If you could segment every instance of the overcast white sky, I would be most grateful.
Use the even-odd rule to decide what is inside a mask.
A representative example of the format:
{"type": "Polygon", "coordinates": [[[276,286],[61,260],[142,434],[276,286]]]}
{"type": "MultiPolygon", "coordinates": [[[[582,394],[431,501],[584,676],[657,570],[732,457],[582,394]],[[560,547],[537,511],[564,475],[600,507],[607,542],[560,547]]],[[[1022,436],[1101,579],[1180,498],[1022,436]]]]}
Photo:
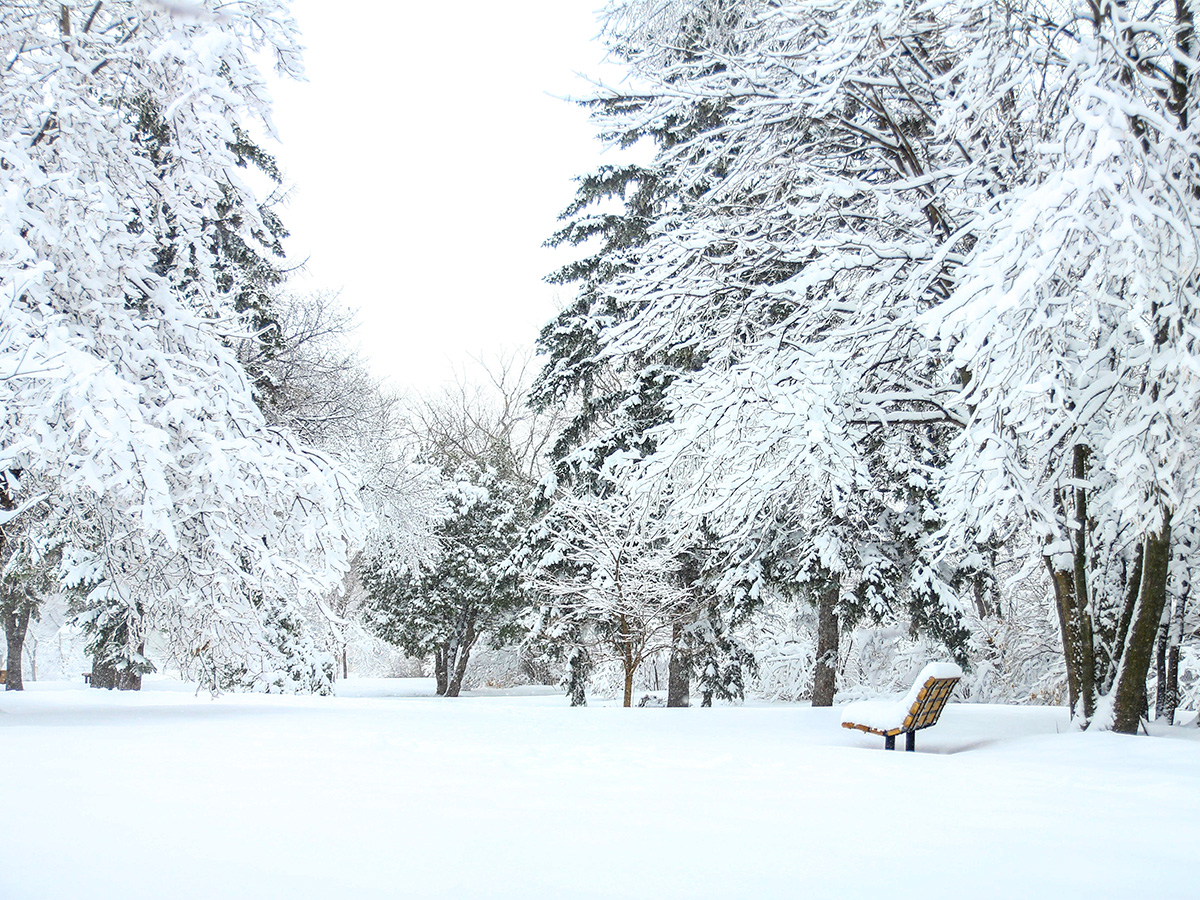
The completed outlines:
{"type": "Polygon", "coordinates": [[[382,0],[295,0],[293,8],[305,38],[308,82],[274,85],[276,125],[283,144],[275,148],[294,192],[282,215],[293,236],[287,244],[291,261],[310,260],[298,287],[341,289],[344,302],[359,311],[361,343],[376,372],[402,387],[430,390],[470,363],[470,357],[532,344],[539,329],[570,296],[540,280],[563,258],[540,246],[556,227],[556,216],[573,196],[572,178],[593,168],[602,158],[584,111],[556,97],[586,95],[591,88],[574,73],[600,74],[602,55],[595,12],[603,0],[460,0],[451,4],[386,2],[382,0]]]}

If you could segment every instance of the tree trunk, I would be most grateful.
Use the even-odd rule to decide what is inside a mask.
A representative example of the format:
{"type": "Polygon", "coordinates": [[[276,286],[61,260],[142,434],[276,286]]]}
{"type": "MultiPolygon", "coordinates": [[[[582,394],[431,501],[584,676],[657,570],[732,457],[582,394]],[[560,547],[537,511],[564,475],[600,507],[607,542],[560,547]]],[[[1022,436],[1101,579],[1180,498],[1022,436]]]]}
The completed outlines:
{"type": "Polygon", "coordinates": [[[24,643],[30,616],[28,609],[20,607],[16,610],[6,610],[3,615],[7,652],[6,691],[23,691],[22,666],[24,643]]]}
{"type": "Polygon", "coordinates": [[[836,608],[838,590],[836,586],[822,592],[818,602],[818,618],[816,663],[812,701],[813,707],[829,707],[833,705],[836,688],[839,640],[839,625],[836,608]]]}
{"type": "Polygon", "coordinates": [[[348,679],[348,653],[347,649],[344,645],[341,652],[342,674],[343,681],[344,680],[348,679]]]}
{"type": "Polygon", "coordinates": [[[472,614],[465,626],[462,636],[452,647],[454,651],[453,655],[448,655],[447,668],[449,679],[445,697],[458,697],[461,690],[470,656],[474,644],[478,636],[476,632],[472,614]]]}
{"type": "Polygon", "coordinates": [[[566,687],[571,707],[586,706],[586,688],[591,668],[591,660],[587,650],[582,647],[577,646],[569,653],[567,663],[566,687]]]}
{"type": "Polygon", "coordinates": [[[1175,715],[1179,702],[1179,677],[1180,649],[1183,635],[1187,595],[1186,590],[1175,602],[1169,631],[1166,674],[1166,682],[1164,715],[1169,724],[1175,724],[1175,715]]]}
{"type": "Polygon", "coordinates": [[[90,679],[90,687],[98,689],[114,689],[117,684],[117,673],[115,667],[97,664],[93,659],[93,664],[90,679]]]}
{"type": "Polygon", "coordinates": [[[1094,715],[1097,692],[1097,667],[1093,619],[1090,609],[1087,577],[1089,544],[1086,488],[1082,486],[1087,476],[1089,449],[1083,445],[1074,445],[1072,452],[1072,474],[1077,486],[1072,490],[1057,489],[1054,493],[1055,506],[1064,524],[1067,541],[1071,547],[1072,563],[1070,569],[1058,568],[1050,556],[1045,557],[1054,590],[1067,673],[1069,700],[1072,718],[1080,717],[1085,728],[1094,715]]]}
{"type": "Polygon", "coordinates": [[[1134,734],[1147,703],[1146,682],[1153,653],[1155,640],[1166,599],[1166,589],[1170,560],[1171,521],[1169,513],[1164,513],[1164,522],[1159,532],[1146,535],[1141,585],[1135,610],[1131,618],[1128,637],[1120,659],[1113,701],[1113,730],[1121,733],[1134,734]]]}
{"type": "Polygon", "coordinates": [[[464,645],[460,650],[452,668],[448,666],[449,672],[449,681],[444,696],[452,698],[459,696],[461,691],[470,654],[470,646],[464,645]]]}
{"type": "Polygon", "coordinates": [[[634,636],[627,617],[623,614],[618,617],[619,629],[616,641],[619,648],[624,670],[624,687],[623,706],[629,708],[632,704],[633,682],[639,660],[634,651],[634,636]]]}
{"type": "Polygon", "coordinates": [[[676,622],[672,630],[672,645],[668,668],[668,688],[667,707],[686,707],[690,705],[690,664],[689,655],[684,644],[684,626],[676,622]]]}
{"type": "Polygon", "coordinates": [[[1168,612],[1164,607],[1164,616],[1161,622],[1156,636],[1155,653],[1156,688],[1155,695],[1155,721],[1161,719],[1165,713],[1166,705],[1166,689],[1167,651],[1170,623],[1168,616],[1168,612]]]}
{"type": "Polygon", "coordinates": [[[444,696],[448,688],[447,653],[446,648],[439,648],[434,651],[434,672],[437,686],[436,690],[437,696],[444,696]]]}
{"type": "Polygon", "coordinates": [[[1130,625],[1141,588],[1145,547],[1140,544],[1137,548],[1133,574],[1125,584],[1125,598],[1115,631],[1110,642],[1112,653],[1106,667],[1106,673],[1100,684],[1101,693],[1107,694],[1111,692],[1116,675],[1116,669],[1120,659],[1120,655],[1125,645],[1130,625]]]}
{"type": "Polygon", "coordinates": [[[1048,556],[1046,560],[1053,585],[1062,641],[1068,684],[1069,703],[1072,717],[1080,716],[1085,727],[1095,713],[1095,674],[1094,643],[1091,638],[1090,617],[1086,610],[1081,610],[1076,598],[1076,581],[1074,572],[1055,568],[1048,556]],[[1088,622],[1088,628],[1081,627],[1084,619],[1088,622]],[[1084,635],[1085,629],[1088,635],[1086,641],[1084,635]]]}
{"type": "Polygon", "coordinates": [[[122,691],[140,691],[142,687],[142,673],[128,669],[119,669],[115,666],[101,665],[93,661],[92,672],[90,678],[90,684],[92,688],[114,689],[122,691]]]}
{"type": "Polygon", "coordinates": [[[993,615],[993,611],[987,602],[986,593],[986,580],[983,572],[976,572],[971,577],[971,588],[977,614],[982,621],[993,615]]]}
{"type": "Polygon", "coordinates": [[[117,671],[115,688],[120,691],[140,691],[142,687],[142,673],[134,670],[127,669],[117,671]]]}
{"type": "Polygon", "coordinates": [[[1175,725],[1175,715],[1179,702],[1178,675],[1180,656],[1180,648],[1178,644],[1173,644],[1169,647],[1167,664],[1165,702],[1163,714],[1168,724],[1175,725]]]}
{"type": "Polygon", "coordinates": [[[1073,545],[1073,565],[1075,613],[1078,624],[1080,651],[1080,671],[1079,676],[1084,718],[1089,721],[1094,713],[1094,706],[1096,695],[1096,661],[1094,632],[1087,578],[1089,551],[1088,532],[1087,491],[1083,485],[1088,475],[1089,448],[1078,443],[1073,449],[1073,474],[1076,484],[1074,492],[1074,517],[1076,521],[1073,545]]]}

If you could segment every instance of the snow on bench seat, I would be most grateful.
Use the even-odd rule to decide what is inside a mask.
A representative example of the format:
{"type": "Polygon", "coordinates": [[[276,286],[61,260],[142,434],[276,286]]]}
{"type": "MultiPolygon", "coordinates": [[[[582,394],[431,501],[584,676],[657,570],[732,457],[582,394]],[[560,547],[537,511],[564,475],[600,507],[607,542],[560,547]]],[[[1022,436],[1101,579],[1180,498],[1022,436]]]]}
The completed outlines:
{"type": "Polygon", "coordinates": [[[849,705],[843,711],[842,726],[885,736],[885,749],[895,749],[895,735],[906,733],[906,750],[915,750],[915,731],[936,724],[954,686],[962,676],[962,669],[954,663],[936,662],[925,666],[904,698],[899,700],[860,701],[849,705]]]}

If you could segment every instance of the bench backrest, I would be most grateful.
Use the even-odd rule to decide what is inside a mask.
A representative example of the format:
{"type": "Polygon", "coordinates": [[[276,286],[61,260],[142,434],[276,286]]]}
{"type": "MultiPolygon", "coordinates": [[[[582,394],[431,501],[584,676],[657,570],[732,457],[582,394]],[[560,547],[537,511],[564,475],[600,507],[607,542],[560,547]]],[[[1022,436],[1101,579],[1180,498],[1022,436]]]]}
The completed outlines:
{"type": "Polygon", "coordinates": [[[903,731],[913,731],[936,724],[945,706],[954,687],[960,679],[956,677],[940,678],[930,676],[919,691],[903,723],[903,731]]]}

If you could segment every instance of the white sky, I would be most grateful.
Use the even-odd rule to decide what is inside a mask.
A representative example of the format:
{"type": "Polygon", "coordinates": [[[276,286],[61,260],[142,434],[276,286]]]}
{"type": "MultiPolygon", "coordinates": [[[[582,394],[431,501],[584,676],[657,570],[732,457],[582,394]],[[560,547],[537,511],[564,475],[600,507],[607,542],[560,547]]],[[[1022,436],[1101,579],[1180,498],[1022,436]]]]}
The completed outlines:
{"type": "Polygon", "coordinates": [[[595,12],[603,0],[464,0],[451,4],[387,2],[383,0],[294,0],[293,9],[305,37],[308,83],[274,84],[275,120],[282,144],[274,148],[294,192],[282,215],[293,236],[286,244],[290,261],[310,260],[296,287],[340,289],[345,304],[359,311],[361,344],[375,371],[402,387],[430,390],[471,365],[470,358],[528,346],[570,293],[540,280],[565,257],[540,247],[557,226],[556,216],[574,195],[571,179],[599,163],[601,149],[581,108],[557,98],[588,95],[591,87],[574,73],[599,74],[603,55],[595,12]]]}

